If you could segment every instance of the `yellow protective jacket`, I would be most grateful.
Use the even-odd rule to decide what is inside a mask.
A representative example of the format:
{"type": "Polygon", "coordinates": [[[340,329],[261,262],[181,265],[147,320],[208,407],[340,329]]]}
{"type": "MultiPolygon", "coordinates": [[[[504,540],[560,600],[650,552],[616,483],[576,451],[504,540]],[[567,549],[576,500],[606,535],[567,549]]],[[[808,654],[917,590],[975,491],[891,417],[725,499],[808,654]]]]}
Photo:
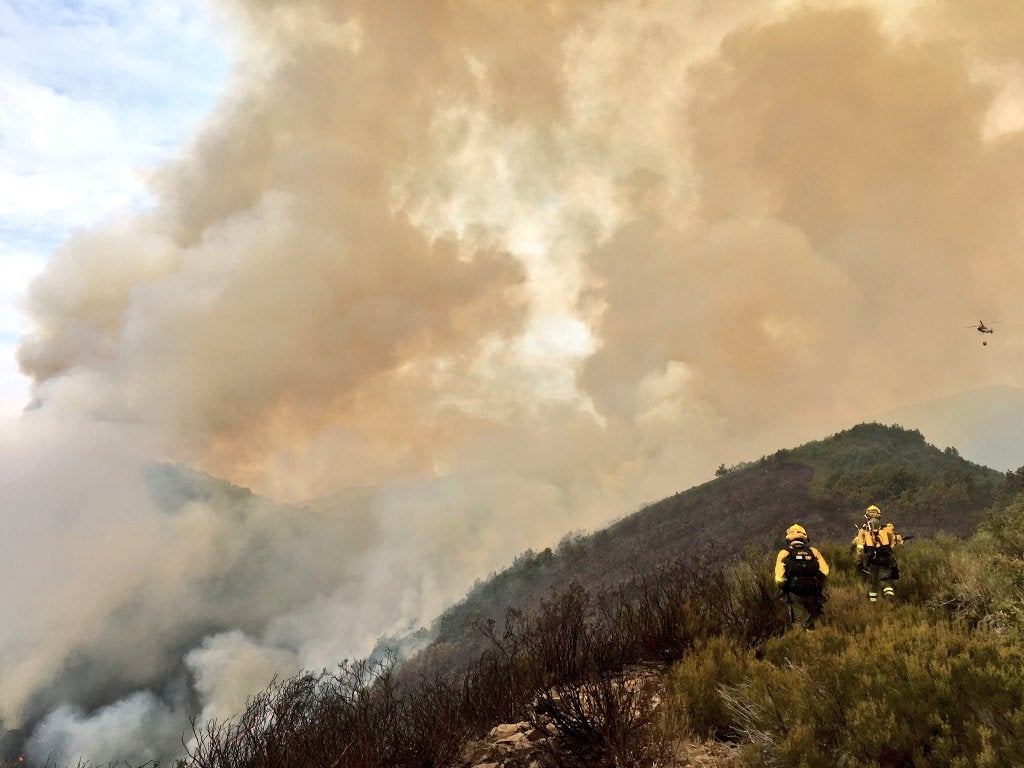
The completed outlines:
{"type": "Polygon", "coordinates": [[[903,543],[903,537],[895,531],[894,524],[890,522],[886,524],[883,528],[883,530],[887,530],[892,538],[892,545],[894,547],[903,543]]]}
{"type": "MultiPolygon", "coordinates": [[[[785,561],[790,553],[790,549],[783,549],[778,553],[776,561],[774,575],[776,584],[781,585],[785,583],[785,561]]],[[[829,566],[818,550],[814,547],[808,547],[815,556],[822,575],[827,576],[829,572],[829,566]]]]}
{"type": "Polygon", "coordinates": [[[877,536],[877,546],[888,546],[891,548],[902,542],[902,538],[896,533],[892,524],[888,524],[875,532],[874,537],[865,525],[859,530],[852,543],[856,545],[857,553],[861,554],[865,548],[876,548],[875,536],[877,536]]]}

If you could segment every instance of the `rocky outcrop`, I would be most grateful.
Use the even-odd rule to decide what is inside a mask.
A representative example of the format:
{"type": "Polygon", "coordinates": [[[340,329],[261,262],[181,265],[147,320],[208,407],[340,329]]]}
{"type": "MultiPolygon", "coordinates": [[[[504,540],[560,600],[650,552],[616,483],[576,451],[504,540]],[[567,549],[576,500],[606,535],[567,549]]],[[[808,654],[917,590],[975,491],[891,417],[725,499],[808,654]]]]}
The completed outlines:
{"type": "Polygon", "coordinates": [[[530,723],[524,721],[516,723],[502,724],[493,728],[484,739],[470,742],[464,749],[455,768],[542,768],[542,750],[551,734],[533,727],[530,723]]]}
{"type": "Polygon", "coordinates": [[[650,739],[650,744],[630,753],[633,759],[644,753],[641,764],[647,764],[647,758],[660,768],[737,768],[741,765],[738,746],[718,742],[676,738],[655,720],[664,692],[659,668],[635,666],[627,669],[605,689],[593,684],[561,689],[572,701],[565,701],[554,689],[534,705],[534,722],[523,721],[496,725],[484,738],[467,743],[452,768],[546,768],[563,763],[565,744],[559,742],[558,722],[565,724],[552,710],[561,710],[563,715],[572,712],[599,720],[608,715],[597,705],[598,697],[603,695],[605,703],[611,698],[618,702],[616,716],[646,721],[650,727],[636,732],[639,737],[650,739]]]}
{"type": "MultiPolygon", "coordinates": [[[[452,768],[546,768],[551,763],[544,758],[551,754],[544,749],[551,735],[533,727],[526,721],[499,725],[492,729],[484,739],[471,742],[464,748],[459,760],[452,768]]],[[[738,746],[708,740],[704,742],[686,741],[676,745],[670,758],[663,768],[741,768],[738,746]]]]}

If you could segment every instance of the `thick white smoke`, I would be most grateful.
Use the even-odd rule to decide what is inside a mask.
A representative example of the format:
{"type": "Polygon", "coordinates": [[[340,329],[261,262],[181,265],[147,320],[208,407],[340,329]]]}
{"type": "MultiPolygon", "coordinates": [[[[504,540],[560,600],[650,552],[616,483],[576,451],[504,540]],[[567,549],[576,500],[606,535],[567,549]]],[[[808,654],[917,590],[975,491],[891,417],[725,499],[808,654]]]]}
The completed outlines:
{"type": "Polygon", "coordinates": [[[154,180],[155,210],[81,232],[60,247],[27,298],[35,330],[20,343],[20,362],[35,383],[36,405],[3,433],[4,561],[15,576],[0,583],[0,713],[6,726],[33,725],[30,754],[140,759],[175,755],[187,716],[227,717],[273,676],[367,652],[380,636],[425,624],[474,581],[528,547],[540,547],[708,477],[714,468],[810,439],[887,408],[984,384],[1020,382],[1022,341],[1008,332],[986,351],[954,335],[979,317],[1011,317],[1021,291],[1024,47],[1005,28],[999,2],[815,3],[423,0],[225,0],[250,43],[229,91],[187,152],[154,180]],[[155,462],[178,463],[254,490],[248,494],[155,462]]]}

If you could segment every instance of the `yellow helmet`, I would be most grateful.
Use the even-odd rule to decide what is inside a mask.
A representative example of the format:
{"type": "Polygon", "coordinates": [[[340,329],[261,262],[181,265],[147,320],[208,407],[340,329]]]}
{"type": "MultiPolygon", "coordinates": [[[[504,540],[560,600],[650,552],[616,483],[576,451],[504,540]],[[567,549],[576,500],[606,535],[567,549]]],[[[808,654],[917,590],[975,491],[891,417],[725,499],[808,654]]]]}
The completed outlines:
{"type": "Polygon", "coordinates": [[[794,524],[787,529],[786,534],[786,540],[791,542],[798,539],[805,540],[807,539],[807,534],[805,529],[799,524],[794,524]]]}
{"type": "Polygon", "coordinates": [[[866,518],[879,518],[881,515],[880,509],[876,505],[872,505],[867,508],[865,515],[866,518]]]}

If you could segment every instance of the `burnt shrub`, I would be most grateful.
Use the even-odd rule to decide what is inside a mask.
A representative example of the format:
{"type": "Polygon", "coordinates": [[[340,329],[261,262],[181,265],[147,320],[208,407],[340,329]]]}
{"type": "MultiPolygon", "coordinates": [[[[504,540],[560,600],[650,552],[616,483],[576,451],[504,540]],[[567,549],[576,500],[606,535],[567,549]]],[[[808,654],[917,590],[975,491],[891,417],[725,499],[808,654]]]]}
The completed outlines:
{"type": "Polygon", "coordinates": [[[400,684],[395,672],[395,658],[390,656],[376,662],[362,661],[342,663],[335,672],[303,673],[282,682],[274,681],[264,691],[251,698],[245,711],[236,721],[210,722],[194,730],[185,765],[196,768],[268,768],[288,765],[315,768],[345,766],[373,768],[388,766],[415,768],[444,765],[454,760],[469,730],[462,712],[463,690],[453,682],[437,679],[400,684]]]}
{"type": "MultiPolygon", "coordinates": [[[[552,735],[541,744],[550,764],[565,766],[656,766],[666,762],[669,752],[657,711],[659,676],[630,663],[637,661],[637,649],[658,645],[637,635],[646,629],[657,635],[661,622],[637,620],[647,611],[632,611],[621,592],[597,599],[577,584],[562,592],[553,592],[549,599],[540,601],[530,612],[510,611],[500,635],[492,622],[486,630],[498,656],[510,660],[516,687],[533,694],[525,716],[536,731],[552,735]]],[[[658,602],[647,593],[648,605],[658,602]]]]}

